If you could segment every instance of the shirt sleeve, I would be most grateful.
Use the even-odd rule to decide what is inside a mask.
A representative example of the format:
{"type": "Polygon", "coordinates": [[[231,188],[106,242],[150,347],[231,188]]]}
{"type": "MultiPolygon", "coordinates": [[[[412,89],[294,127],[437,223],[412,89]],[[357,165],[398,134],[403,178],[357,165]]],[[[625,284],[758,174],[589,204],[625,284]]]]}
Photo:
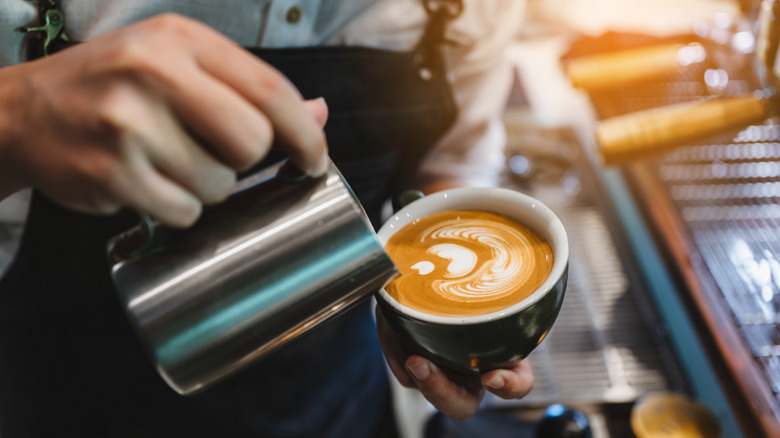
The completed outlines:
{"type": "Polygon", "coordinates": [[[464,0],[464,14],[449,24],[448,37],[456,43],[446,48],[445,54],[449,77],[458,109],[458,115],[454,125],[435,146],[422,163],[416,183],[421,186],[433,183],[450,182],[460,185],[481,186],[497,186],[505,161],[504,150],[506,138],[502,117],[513,79],[513,70],[507,55],[507,49],[523,19],[524,2],[516,0],[464,0]]]}

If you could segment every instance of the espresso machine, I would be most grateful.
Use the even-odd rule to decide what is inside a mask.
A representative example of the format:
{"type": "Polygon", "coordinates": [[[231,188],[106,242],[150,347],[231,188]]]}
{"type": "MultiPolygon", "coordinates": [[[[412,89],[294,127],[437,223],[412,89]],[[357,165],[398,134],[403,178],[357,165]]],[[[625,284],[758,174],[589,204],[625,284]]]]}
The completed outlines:
{"type": "Polygon", "coordinates": [[[569,286],[557,323],[530,358],[535,374],[535,389],[522,400],[501,400],[487,393],[482,414],[457,424],[435,416],[425,437],[482,436],[485,425],[508,424],[516,436],[557,436],[542,426],[551,416],[576,429],[574,418],[586,417],[591,438],[644,438],[702,436],[710,438],[780,437],[780,128],[774,115],[778,112],[775,67],[780,31],[778,1],[685,0],[648,2],[625,0],[528,0],[530,29],[524,30],[512,59],[518,69],[504,119],[507,132],[507,161],[502,185],[539,198],[559,216],[567,230],[571,250],[569,286]],[[692,11],[697,17],[668,32],[647,32],[643,22],[662,23],[692,11]],[[600,6],[613,21],[599,27],[592,24],[600,6]],[[629,18],[614,30],[618,11],[629,18]],[[526,435],[516,423],[506,423],[507,417],[524,422],[526,435]]]}
{"type": "Polygon", "coordinates": [[[780,1],[741,2],[743,17],[720,27],[713,25],[693,29],[689,34],[660,38],[626,34],[611,34],[597,40],[585,38],[574,43],[560,62],[572,84],[587,94],[597,119],[586,151],[605,197],[645,284],[691,392],[720,416],[725,423],[733,421],[731,433],[749,437],[780,437],[780,127],[775,116],[779,115],[777,53],[780,42],[780,1]]]}

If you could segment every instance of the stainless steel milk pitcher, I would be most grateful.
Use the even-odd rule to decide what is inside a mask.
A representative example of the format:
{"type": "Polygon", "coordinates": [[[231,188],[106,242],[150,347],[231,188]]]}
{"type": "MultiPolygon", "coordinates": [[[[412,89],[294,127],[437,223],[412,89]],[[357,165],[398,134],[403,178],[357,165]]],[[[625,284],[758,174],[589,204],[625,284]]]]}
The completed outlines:
{"type": "Polygon", "coordinates": [[[211,385],[256,359],[300,336],[384,286],[397,272],[377,238],[361,206],[338,170],[332,165],[325,176],[318,178],[304,177],[289,164],[277,164],[243,182],[225,202],[205,209],[201,218],[189,229],[177,229],[156,225],[147,221],[115,238],[108,244],[114,284],[131,320],[149,352],[159,373],[172,388],[182,394],[190,394],[211,385]]]}

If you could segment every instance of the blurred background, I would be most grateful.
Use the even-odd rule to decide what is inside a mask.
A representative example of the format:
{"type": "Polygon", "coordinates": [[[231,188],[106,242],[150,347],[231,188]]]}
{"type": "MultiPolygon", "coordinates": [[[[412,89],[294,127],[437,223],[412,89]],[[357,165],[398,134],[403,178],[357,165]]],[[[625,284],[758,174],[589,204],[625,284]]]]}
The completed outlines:
{"type": "Polygon", "coordinates": [[[397,410],[404,436],[449,437],[694,437],[754,438],[780,436],[780,315],[780,127],[776,126],[775,63],[780,27],[774,22],[778,2],[699,0],[530,0],[511,54],[516,83],[505,114],[509,143],[503,185],[542,199],[561,217],[569,234],[572,252],[569,286],[561,315],[551,333],[531,358],[536,376],[534,392],[519,402],[488,397],[479,416],[461,423],[433,416],[414,393],[395,388],[397,410]]]}

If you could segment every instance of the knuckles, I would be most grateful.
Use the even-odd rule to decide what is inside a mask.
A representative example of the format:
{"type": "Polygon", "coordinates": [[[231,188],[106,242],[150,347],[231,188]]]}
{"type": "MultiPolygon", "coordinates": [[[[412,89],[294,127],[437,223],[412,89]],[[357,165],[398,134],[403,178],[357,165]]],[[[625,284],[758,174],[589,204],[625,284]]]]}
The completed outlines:
{"type": "Polygon", "coordinates": [[[258,76],[252,84],[257,89],[250,93],[255,96],[261,101],[261,105],[271,107],[284,99],[289,99],[286,95],[290,88],[293,88],[282,75],[273,70],[269,66],[268,74],[258,76]]]}
{"type": "Polygon", "coordinates": [[[154,86],[160,90],[165,90],[175,86],[176,82],[176,73],[168,60],[162,62],[162,59],[171,58],[166,49],[160,47],[147,39],[124,38],[105,52],[104,56],[103,71],[99,77],[111,82],[128,82],[150,86],[154,86]]]}
{"type": "Polygon", "coordinates": [[[190,56],[199,32],[203,32],[205,25],[191,19],[172,13],[165,13],[148,19],[138,25],[129,27],[117,32],[109,42],[104,44],[100,57],[100,63],[96,64],[101,72],[117,79],[132,80],[159,86],[162,91],[176,85],[182,60],[190,56]]]}
{"type": "Polygon", "coordinates": [[[96,136],[108,146],[110,150],[114,150],[117,154],[122,155],[122,149],[133,143],[133,138],[137,136],[138,117],[139,105],[138,98],[122,86],[113,85],[96,98],[93,108],[93,126],[96,136]]]}
{"type": "Polygon", "coordinates": [[[261,160],[268,152],[274,140],[274,131],[270,121],[262,117],[258,123],[257,129],[259,137],[255,140],[254,144],[248,144],[243,147],[236,148],[233,152],[233,156],[230,165],[237,170],[246,170],[261,160]]]}
{"type": "Polygon", "coordinates": [[[146,20],[143,26],[147,28],[146,30],[166,35],[174,35],[186,38],[193,36],[193,32],[201,32],[206,26],[195,20],[175,13],[168,12],[156,15],[146,20]]]}

